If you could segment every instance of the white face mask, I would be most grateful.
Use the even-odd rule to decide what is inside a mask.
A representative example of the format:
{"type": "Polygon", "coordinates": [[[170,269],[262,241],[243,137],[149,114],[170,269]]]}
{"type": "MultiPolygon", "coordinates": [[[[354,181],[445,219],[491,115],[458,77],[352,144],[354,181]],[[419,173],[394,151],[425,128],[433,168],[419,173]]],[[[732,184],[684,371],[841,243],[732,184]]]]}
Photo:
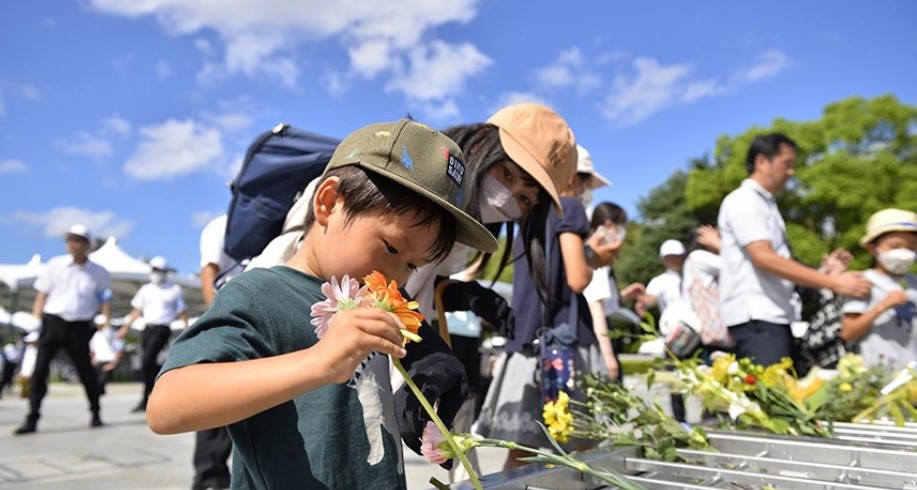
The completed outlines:
{"type": "Polygon", "coordinates": [[[904,248],[897,248],[889,250],[879,250],[877,254],[877,260],[883,268],[892,274],[897,275],[903,275],[909,270],[914,263],[917,256],[917,252],[904,248]]]}
{"type": "Polygon", "coordinates": [[[583,192],[579,197],[585,207],[588,208],[593,201],[593,195],[592,190],[587,188],[583,192]]]}
{"type": "Polygon", "coordinates": [[[522,215],[521,210],[517,201],[508,188],[506,187],[497,179],[486,173],[482,179],[479,193],[481,220],[484,224],[512,221],[520,219],[522,215]]]}
{"type": "Polygon", "coordinates": [[[167,273],[161,272],[150,272],[149,277],[150,281],[155,284],[159,284],[163,282],[165,280],[166,274],[167,273]]]}

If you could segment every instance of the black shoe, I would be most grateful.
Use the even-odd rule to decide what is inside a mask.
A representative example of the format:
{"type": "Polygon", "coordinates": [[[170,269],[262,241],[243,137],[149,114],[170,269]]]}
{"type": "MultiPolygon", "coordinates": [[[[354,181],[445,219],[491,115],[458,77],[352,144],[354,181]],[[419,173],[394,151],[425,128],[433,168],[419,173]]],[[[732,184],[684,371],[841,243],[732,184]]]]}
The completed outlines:
{"type": "Polygon", "coordinates": [[[104,425],[98,413],[94,413],[91,420],[90,427],[101,427],[104,425]]]}
{"type": "Polygon", "coordinates": [[[23,424],[14,431],[14,435],[21,435],[33,433],[37,432],[37,422],[30,420],[26,420],[23,424]]]}

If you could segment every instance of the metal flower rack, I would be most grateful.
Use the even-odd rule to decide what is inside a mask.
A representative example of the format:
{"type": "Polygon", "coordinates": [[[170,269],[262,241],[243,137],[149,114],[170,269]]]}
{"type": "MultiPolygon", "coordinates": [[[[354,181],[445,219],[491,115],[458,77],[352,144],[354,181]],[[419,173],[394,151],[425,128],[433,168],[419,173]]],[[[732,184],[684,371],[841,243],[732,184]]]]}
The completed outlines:
{"type": "MultiPolygon", "coordinates": [[[[637,448],[599,449],[580,454],[577,458],[597,468],[605,467],[621,472],[648,489],[691,489],[714,488],[745,489],[917,489],[917,424],[908,424],[902,427],[882,422],[871,424],[835,424],[836,437],[832,439],[778,436],[754,432],[715,430],[707,432],[714,451],[678,450],[679,454],[689,462],[663,462],[643,458],[637,448]]],[[[481,477],[481,483],[485,489],[516,490],[583,490],[604,489],[609,487],[584,477],[573,469],[535,464],[481,477]]],[[[463,490],[474,488],[467,481],[451,484],[450,489],[463,490]]]]}

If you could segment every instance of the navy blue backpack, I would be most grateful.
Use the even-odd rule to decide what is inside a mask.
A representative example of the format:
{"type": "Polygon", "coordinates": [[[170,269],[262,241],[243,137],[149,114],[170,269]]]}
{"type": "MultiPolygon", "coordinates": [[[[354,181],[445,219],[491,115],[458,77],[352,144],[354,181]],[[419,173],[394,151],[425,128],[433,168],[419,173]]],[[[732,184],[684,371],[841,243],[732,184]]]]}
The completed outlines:
{"type": "Polygon", "coordinates": [[[232,199],[228,208],[224,247],[226,254],[240,262],[259,255],[271,240],[281,233],[286,215],[308,183],[322,174],[340,140],[298,129],[286,124],[279,124],[271,130],[260,135],[248,148],[242,168],[231,184],[232,199]]]}

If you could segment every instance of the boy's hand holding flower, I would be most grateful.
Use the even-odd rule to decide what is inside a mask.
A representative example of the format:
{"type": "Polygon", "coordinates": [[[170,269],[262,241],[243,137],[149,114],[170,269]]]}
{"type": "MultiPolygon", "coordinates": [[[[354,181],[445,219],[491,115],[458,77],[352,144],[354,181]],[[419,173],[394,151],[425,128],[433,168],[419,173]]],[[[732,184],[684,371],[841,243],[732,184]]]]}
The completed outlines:
{"type": "Polygon", "coordinates": [[[402,325],[395,315],[375,308],[359,308],[339,311],[332,316],[329,323],[323,328],[323,334],[315,347],[323,360],[324,367],[333,383],[345,383],[353,376],[356,369],[372,352],[378,352],[397,358],[405,357],[406,352],[403,346],[404,339],[400,332],[402,325]]]}

